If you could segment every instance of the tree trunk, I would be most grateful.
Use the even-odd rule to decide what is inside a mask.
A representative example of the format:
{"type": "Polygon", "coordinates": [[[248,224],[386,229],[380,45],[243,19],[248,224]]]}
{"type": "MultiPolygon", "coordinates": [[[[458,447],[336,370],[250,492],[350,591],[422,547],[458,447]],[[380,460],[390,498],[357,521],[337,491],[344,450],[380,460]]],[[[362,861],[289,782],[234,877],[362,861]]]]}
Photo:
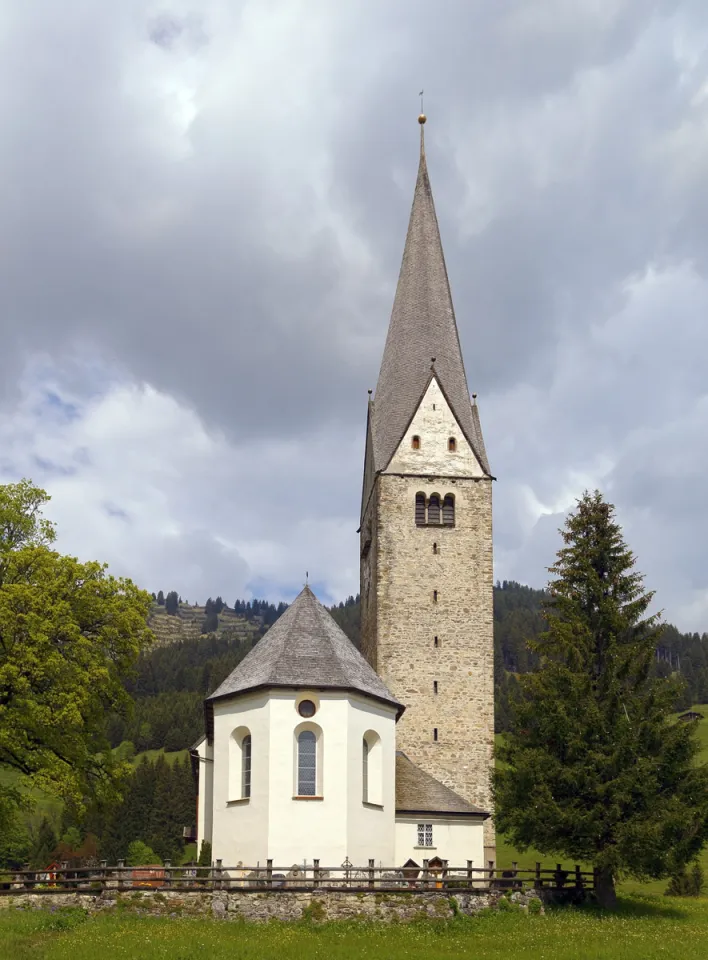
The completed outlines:
{"type": "Polygon", "coordinates": [[[612,869],[608,867],[602,867],[596,869],[595,876],[595,894],[598,905],[604,909],[615,909],[617,901],[614,878],[612,869]]]}

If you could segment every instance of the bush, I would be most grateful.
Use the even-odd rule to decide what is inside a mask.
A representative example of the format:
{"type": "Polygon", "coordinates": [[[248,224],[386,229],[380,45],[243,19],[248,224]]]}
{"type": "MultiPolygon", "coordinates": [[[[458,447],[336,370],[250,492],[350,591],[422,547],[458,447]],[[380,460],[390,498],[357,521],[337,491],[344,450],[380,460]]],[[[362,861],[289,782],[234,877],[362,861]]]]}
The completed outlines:
{"type": "Polygon", "coordinates": [[[132,867],[160,863],[160,859],[150,847],[141,840],[137,840],[130,843],[127,856],[127,865],[132,867]]]}
{"type": "Polygon", "coordinates": [[[685,868],[680,872],[672,876],[665,892],[665,896],[693,897],[697,897],[701,895],[704,889],[705,883],[704,873],[699,863],[695,863],[689,871],[685,868]]]}

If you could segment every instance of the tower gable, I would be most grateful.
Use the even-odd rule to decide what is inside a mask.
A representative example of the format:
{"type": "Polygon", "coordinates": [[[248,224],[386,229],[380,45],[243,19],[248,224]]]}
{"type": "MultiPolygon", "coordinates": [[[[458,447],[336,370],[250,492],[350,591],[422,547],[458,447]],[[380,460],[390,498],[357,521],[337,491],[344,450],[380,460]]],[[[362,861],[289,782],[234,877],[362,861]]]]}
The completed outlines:
{"type": "Polygon", "coordinates": [[[485,473],[442,390],[437,377],[433,376],[387,468],[384,473],[424,475],[484,477],[485,473]]]}

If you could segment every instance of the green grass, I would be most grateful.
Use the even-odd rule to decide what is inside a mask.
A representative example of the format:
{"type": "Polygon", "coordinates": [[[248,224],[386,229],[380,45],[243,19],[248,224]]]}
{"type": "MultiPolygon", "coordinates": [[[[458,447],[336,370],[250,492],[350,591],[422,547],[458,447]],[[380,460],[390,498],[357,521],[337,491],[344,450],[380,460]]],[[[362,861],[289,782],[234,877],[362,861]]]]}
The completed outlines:
{"type": "Polygon", "coordinates": [[[123,915],[100,915],[80,923],[42,912],[1,911],[0,916],[0,940],[3,955],[18,960],[90,960],[103,956],[127,958],[179,960],[201,956],[214,960],[300,960],[368,960],[373,957],[383,960],[502,960],[506,958],[535,960],[704,960],[708,938],[708,902],[627,898],[613,915],[602,915],[591,909],[550,910],[544,917],[515,913],[491,913],[472,919],[463,918],[450,922],[429,922],[406,925],[364,924],[327,924],[316,928],[303,923],[254,925],[205,919],[152,918],[123,915]]]}
{"type": "Polygon", "coordinates": [[[167,761],[171,764],[178,760],[183,761],[189,754],[189,749],[184,749],[179,751],[169,752],[165,752],[163,748],[144,751],[137,754],[132,758],[131,762],[135,767],[139,764],[143,757],[147,757],[149,762],[155,762],[160,756],[164,756],[167,761]]]}

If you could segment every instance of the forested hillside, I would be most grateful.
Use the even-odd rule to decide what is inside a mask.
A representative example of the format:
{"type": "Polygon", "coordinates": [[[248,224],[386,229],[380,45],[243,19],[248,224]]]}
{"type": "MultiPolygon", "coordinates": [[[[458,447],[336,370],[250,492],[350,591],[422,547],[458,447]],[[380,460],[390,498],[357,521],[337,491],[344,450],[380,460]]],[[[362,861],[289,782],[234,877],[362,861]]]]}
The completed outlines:
{"type": "MultiPolygon", "coordinates": [[[[246,601],[238,600],[229,608],[221,598],[209,599],[203,608],[180,604],[176,594],[167,594],[178,602],[168,614],[165,604],[156,603],[149,622],[154,631],[162,631],[163,641],[141,658],[136,678],[128,686],[136,704],[133,716],[128,720],[114,716],[108,720],[112,746],[129,740],[138,752],[150,749],[180,750],[191,745],[203,731],[203,698],[214,690],[285,610],[285,603],[274,605],[262,600],[246,601]],[[191,633],[178,626],[171,641],[166,641],[165,621],[193,624],[191,633]]],[[[536,656],[528,649],[527,640],[536,639],[545,627],[541,609],[543,591],[505,580],[494,587],[495,676],[497,732],[508,728],[508,695],[513,691],[517,675],[536,668],[536,656]]],[[[679,670],[687,684],[686,692],[677,709],[708,700],[708,634],[681,634],[674,626],[667,626],[657,651],[656,670],[661,674],[679,670]]],[[[331,608],[331,613],[358,648],[360,639],[359,622],[360,609],[358,595],[331,608]]]]}

